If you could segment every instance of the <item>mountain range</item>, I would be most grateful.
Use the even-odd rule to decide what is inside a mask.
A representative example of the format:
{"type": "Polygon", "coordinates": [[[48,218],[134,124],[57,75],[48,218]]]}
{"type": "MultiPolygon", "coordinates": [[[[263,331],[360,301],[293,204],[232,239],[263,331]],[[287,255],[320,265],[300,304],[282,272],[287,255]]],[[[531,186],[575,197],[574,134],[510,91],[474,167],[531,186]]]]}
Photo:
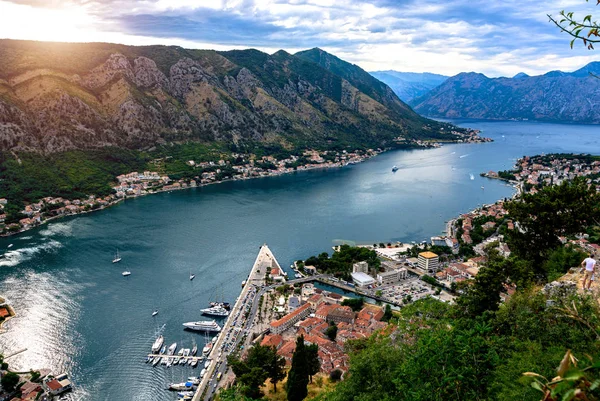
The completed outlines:
{"type": "Polygon", "coordinates": [[[115,146],[133,149],[150,149],[156,145],[191,141],[208,142],[277,144],[287,148],[302,147],[385,146],[398,136],[410,138],[436,137],[451,138],[443,129],[449,125],[423,118],[398,98],[389,87],[360,68],[317,48],[292,55],[282,50],[270,55],[253,49],[228,51],[194,50],[171,46],[131,46],[103,43],[54,43],[8,40],[0,40],[0,150],[23,150],[49,153],[67,150],[115,146]]]}
{"type": "Polygon", "coordinates": [[[413,99],[424,95],[444,82],[449,76],[430,73],[424,73],[402,72],[391,70],[375,71],[371,73],[374,77],[385,83],[397,94],[399,98],[408,103],[413,99]]]}
{"type": "Polygon", "coordinates": [[[463,118],[505,120],[509,119],[588,123],[600,123],[600,62],[593,62],[573,72],[552,71],[540,76],[529,76],[521,72],[512,78],[490,78],[478,73],[461,73],[448,79],[440,85],[418,98],[412,99],[409,103],[417,112],[423,115],[436,118],[463,118]]]}

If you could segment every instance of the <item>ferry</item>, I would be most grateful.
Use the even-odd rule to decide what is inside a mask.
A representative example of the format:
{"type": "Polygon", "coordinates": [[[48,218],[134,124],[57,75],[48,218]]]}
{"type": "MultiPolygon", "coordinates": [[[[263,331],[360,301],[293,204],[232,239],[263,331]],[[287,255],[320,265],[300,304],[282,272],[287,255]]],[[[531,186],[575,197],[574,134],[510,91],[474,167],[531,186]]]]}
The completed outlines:
{"type": "Polygon", "coordinates": [[[158,353],[163,345],[164,341],[164,338],[161,334],[155,341],[152,346],[152,353],[158,353]]]}
{"type": "Polygon", "coordinates": [[[220,332],[221,328],[213,319],[212,321],[205,321],[187,322],[182,325],[187,329],[196,331],[215,332],[220,332]]]}
{"type": "Polygon", "coordinates": [[[221,306],[212,306],[212,307],[200,310],[203,315],[222,317],[226,317],[229,315],[229,311],[223,307],[221,306]]]}

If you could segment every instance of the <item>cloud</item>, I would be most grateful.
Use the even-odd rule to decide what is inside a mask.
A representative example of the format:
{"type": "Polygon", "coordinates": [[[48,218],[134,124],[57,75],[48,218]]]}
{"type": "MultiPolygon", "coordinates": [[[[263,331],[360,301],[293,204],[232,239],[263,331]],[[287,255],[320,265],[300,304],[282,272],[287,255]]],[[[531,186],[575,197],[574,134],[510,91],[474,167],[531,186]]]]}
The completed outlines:
{"type": "MultiPolygon", "coordinates": [[[[63,36],[105,41],[109,39],[131,44],[152,43],[177,44],[188,47],[235,48],[253,47],[266,51],[283,48],[291,52],[318,46],[368,70],[428,71],[450,75],[465,71],[478,71],[490,76],[511,76],[520,71],[537,74],[556,69],[575,69],[600,57],[580,46],[570,50],[568,37],[548,22],[547,14],[556,14],[563,9],[571,10],[581,16],[600,10],[582,0],[537,1],[505,0],[492,2],[483,0],[366,0],[151,0],[139,1],[117,0],[0,0],[0,13],[8,20],[21,18],[14,10],[24,8],[46,12],[83,11],[88,19],[89,31],[77,26],[77,36],[63,28],[63,36]]],[[[22,36],[15,21],[12,30],[0,28],[0,35],[22,36]]]]}

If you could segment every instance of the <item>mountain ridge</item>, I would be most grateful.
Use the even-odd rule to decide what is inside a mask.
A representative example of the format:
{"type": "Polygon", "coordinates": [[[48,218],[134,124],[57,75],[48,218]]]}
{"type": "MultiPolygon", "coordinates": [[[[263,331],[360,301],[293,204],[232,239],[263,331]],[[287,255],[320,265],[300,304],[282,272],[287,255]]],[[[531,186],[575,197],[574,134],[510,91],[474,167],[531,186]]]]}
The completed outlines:
{"type": "Polygon", "coordinates": [[[286,148],[306,147],[390,146],[396,137],[454,139],[442,129],[449,125],[421,117],[397,97],[390,88],[361,69],[321,50],[312,49],[292,55],[282,49],[271,55],[253,49],[224,51],[184,49],[176,46],[133,46],[105,43],[79,44],[0,40],[0,150],[18,150],[52,152],[113,146],[135,149],[147,149],[157,145],[190,141],[211,142],[218,141],[234,144],[275,143],[286,148]]]}
{"type": "Polygon", "coordinates": [[[418,113],[435,118],[467,118],[496,120],[519,119],[600,124],[600,110],[596,101],[600,95],[600,80],[590,74],[600,74],[600,62],[593,62],[573,72],[551,71],[543,75],[529,76],[521,73],[512,78],[491,78],[479,73],[461,73],[449,78],[441,85],[424,95],[408,102],[418,113]]]}

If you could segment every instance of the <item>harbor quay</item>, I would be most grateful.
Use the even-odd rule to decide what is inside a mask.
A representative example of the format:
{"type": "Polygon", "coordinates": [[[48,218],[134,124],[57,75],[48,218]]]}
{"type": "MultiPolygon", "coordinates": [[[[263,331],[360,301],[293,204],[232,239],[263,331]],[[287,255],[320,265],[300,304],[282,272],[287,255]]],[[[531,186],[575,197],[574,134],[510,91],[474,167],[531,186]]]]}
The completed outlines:
{"type": "Polygon", "coordinates": [[[268,246],[264,243],[261,247],[253,266],[247,279],[242,282],[242,290],[230,312],[229,317],[221,330],[208,358],[211,362],[198,386],[192,401],[211,400],[219,386],[222,375],[226,373],[228,368],[226,361],[228,355],[235,350],[250,329],[253,318],[252,311],[256,312],[257,300],[257,289],[265,287],[267,274],[276,273],[285,280],[283,271],[268,246]]]}

